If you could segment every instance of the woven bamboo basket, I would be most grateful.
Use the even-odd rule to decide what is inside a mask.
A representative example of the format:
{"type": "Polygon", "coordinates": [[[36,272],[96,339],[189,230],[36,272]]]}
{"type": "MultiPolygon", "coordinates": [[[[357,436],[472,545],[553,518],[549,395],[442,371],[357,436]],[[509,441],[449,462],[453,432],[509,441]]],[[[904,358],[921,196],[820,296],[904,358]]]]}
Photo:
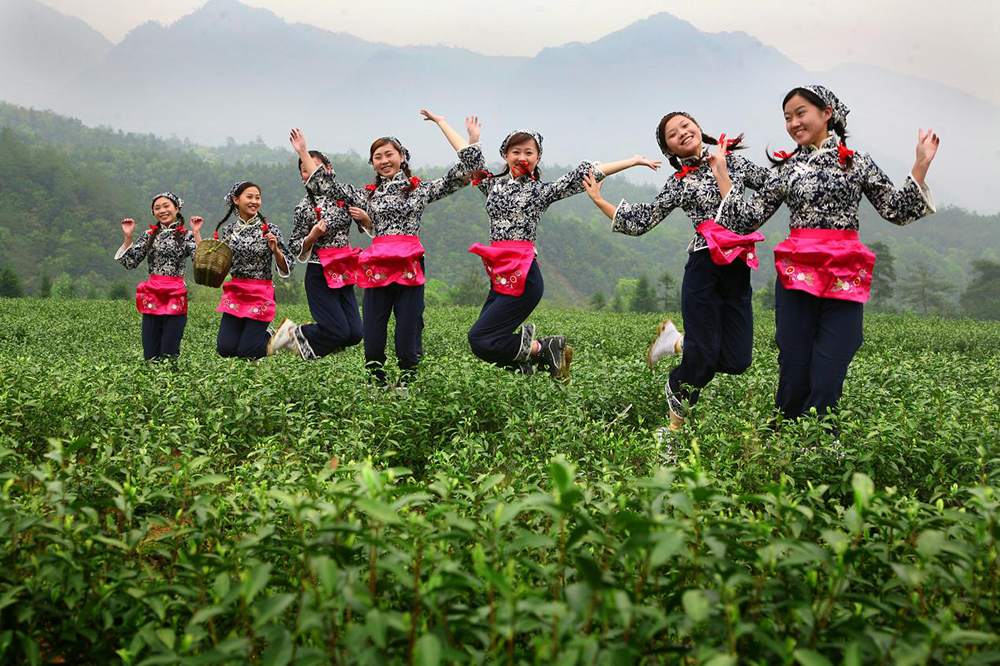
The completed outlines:
{"type": "Polygon", "coordinates": [[[194,277],[196,283],[216,288],[221,287],[231,268],[233,256],[232,250],[225,242],[215,239],[203,239],[198,245],[193,259],[194,277]]]}

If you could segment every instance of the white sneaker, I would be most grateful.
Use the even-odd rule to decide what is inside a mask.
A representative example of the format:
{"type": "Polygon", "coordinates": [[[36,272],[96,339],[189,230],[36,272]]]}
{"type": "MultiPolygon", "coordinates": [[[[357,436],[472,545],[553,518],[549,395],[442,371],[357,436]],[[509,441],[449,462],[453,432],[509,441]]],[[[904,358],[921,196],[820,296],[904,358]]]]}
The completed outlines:
{"type": "Polygon", "coordinates": [[[294,331],[296,324],[286,317],[267,343],[266,354],[270,356],[280,349],[286,349],[290,351],[297,351],[295,347],[294,331]]]}
{"type": "Polygon", "coordinates": [[[670,319],[661,322],[656,336],[649,348],[647,354],[647,363],[650,368],[665,356],[671,356],[682,352],[683,348],[682,344],[683,336],[670,319]]]}

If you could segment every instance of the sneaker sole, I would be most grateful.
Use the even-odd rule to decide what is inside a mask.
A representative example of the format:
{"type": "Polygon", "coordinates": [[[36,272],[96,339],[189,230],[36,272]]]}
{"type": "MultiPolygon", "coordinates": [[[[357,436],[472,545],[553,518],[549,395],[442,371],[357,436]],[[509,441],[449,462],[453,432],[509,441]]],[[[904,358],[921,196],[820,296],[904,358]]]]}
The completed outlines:
{"type": "Polygon", "coordinates": [[[563,350],[563,362],[558,371],[556,379],[562,382],[563,384],[568,385],[570,381],[570,367],[573,357],[573,347],[567,344],[563,350]]]}
{"type": "Polygon", "coordinates": [[[648,348],[646,358],[648,368],[652,369],[653,365],[652,358],[652,353],[658,339],[666,327],[672,324],[672,320],[666,319],[659,324],[658,330],[648,348]]]}
{"type": "Polygon", "coordinates": [[[278,332],[281,330],[285,323],[290,321],[286,316],[281,322],[275,332],[270,338],[267,344],[266,349],[266,356],[273,356],[275,352],[274,347],[274,342],[278,332]]]}

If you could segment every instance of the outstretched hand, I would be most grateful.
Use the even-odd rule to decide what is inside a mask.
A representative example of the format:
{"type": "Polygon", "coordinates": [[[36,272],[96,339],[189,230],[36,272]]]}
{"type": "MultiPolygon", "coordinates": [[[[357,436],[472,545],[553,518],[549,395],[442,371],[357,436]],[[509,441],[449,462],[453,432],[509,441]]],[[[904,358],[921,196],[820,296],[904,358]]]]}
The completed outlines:
{"type": "Polygon", "coordinates": [[[437,123],[445,120],[444,116],[437,115],[433,113],[426,109],[420,109],[420,113],[423,115],[425,120],[430,121],[437,123]]]}
{"type": "Polygon", "coordinates": [[[292,128],[290,132],[290,143],[297,153],[305,152],[307,148],[306,138],[299,128],[292,128]]]}
{"type": "Polygon", "coordinates": [[[130,237],[134,234],[135,224],[135,220],[132,218],[124,218],[121,222],[122,229],[125,235],[126,236],[130,237]]]}
{"type": "Polygon", "coordinates": [[[192,216],[189,221],[191,230],[196,233],[200,232],[204,222],[203,218],[199,216],[192,216]]]}
{"type": "Polygon", "coordinates": [[[602,182],[604,181],[598,181],[595,177],[591,168],[583,177],[583,183],[586,191],[592,200],[596,202],[602,200],[601,192],[602,182]]]}
{"type": "Polygon", "coordinates": [[[935,157],[940,141],[939,137],[929,128],[925,133],[922,129],[918,129],[918,141],[916,151],[916,159],[919,164],[929,165],[935,157]]]}
{"type": "Polygon", "coordinates": [[[662,160],[650,160],[641,155],[637,154],[633,158],[634,162],[636,166],[646,166],[651,169],[655,171],[659,169],[662,163],[662,160]]]}
{"type": "Polygon", "coordinates": [[[480,139],[482,126],[477,116],[466,117],[466,127],[469,139],[469,143],[472,144],[479,142],[480,139]]]}

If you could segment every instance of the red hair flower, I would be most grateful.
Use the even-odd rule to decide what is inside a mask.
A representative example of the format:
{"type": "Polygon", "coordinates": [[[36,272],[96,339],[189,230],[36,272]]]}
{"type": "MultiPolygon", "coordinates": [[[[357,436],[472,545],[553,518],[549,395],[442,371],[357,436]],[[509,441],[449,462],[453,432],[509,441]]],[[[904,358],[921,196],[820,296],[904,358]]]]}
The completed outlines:
{"type": "Polygon", "coordinates": [[[158,229],[159,225],[157,224],[151,224],[147,233],[151,235],[158,229]]]}
{"type": "Polygon", "coordinates": [[[262,237],[266,237],[267,234],[269,229],[269,224],[265,222],[261,227],[262,237]]]}
{"type": "Polygon", "coordinates": [[[413,176],[408,179],[412,186],[414,188],[418,187],[421,182],[421,179],[415,176],[413,176]]]}
{"type": "Polygon", "coordinates": [[[847,159],[855,154],[852,150],[848,149],[842,142],[838,146],[838,151],[839,161],[841,165],[846,165],[847,159]]]}
{"type": "Polygon", "coordinates": [[[794,153],[790,153],[782,150],[783,151],[777,151],[773,153],[775,157],[782,160],[786,160],[792,157],[794,153]]]}
{"type": "Polygon", "coordinates": [[[316,221],[320,221],[322,217],[322,208],[318,205],[314,207],[315,217],[316,221]]]}
{"type": "Polygon", "coordinates": [[[472,177],[472,186],[478,186],[483,180],[495,177],[490,172],[481,169],[473,172],[472,177]]]}
{"type": "Polygon", "coordinates": [[[345,206],[345,202],[343,201],[338,200],[336,203],[337,203],[337,206],[342,208],[345,206]]]}
{"type": "Polygon", "coordinates": [[[213,235],[214,239],[217,240],[219,239],[218,231],[216,230],[213,235]]]}
{"type": "Polygon", "coordinates": [[[735,140],[727,140],[725,132],[719,136],[718,144],[724,152],[724,156],[730,154],[729,146],[735,143],[735,140]]]}
{"type": "Polygon", "coordinates": [[[377,189],[377,185],[373,183],[371,183],[365,185],[365,189],[370,191],[374,191],[377,189]]]}

